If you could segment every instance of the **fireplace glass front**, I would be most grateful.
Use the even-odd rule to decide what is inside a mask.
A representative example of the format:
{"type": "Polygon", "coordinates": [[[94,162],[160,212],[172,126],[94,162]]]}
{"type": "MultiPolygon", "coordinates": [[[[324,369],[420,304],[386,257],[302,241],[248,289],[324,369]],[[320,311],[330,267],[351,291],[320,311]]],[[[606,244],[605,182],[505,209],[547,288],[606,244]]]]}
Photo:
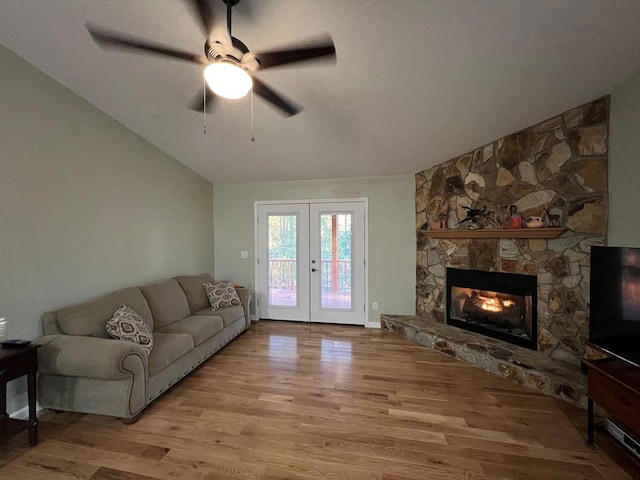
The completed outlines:
{"type": "Polygon", "coordinates": [[[447,268],[447,323],[468,330],[510,342],[531,349],[537,349],[537,327],[536,323],[537,281],[535,276],[447,268]]]}

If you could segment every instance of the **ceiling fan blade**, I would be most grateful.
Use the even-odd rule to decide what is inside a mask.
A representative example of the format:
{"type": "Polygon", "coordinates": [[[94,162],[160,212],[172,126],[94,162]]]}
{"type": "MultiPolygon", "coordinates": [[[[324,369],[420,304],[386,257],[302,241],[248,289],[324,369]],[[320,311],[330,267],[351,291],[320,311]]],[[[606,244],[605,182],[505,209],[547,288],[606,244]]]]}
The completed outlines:
{"type": "Polygon", "coordinates": [[[277,50],[258,53],[253,54],[260,64],[260,69],[263,70],[289,64],[318,59],[322,58],[326,60],[331,60],[336,58],[336,50],[333,42],[330,38],[317,43],[296,48],[283,50],[277,50]]]}
{"type": "Polygon", "coordinates": [[[212,113],[215,109],[218,102],[217,96],[207,87],[206,104],[204,103],[203,92],[201,91],[194,95],[188,107],[191,110],[198,112],[202,112],[206,110],[207,113],[212,113]]]}
{"type": "Polygon", "coordinates": [[[209,63],[207,59],[202,55],[195,54],[178,50],[158,44],[150,42],[130,36],[108,31],[98,27],[87,24],[87,29],[96,43],[107,48],[112,48],[127,49],[142,52],[146,52],[158,55],[175,58],[205,65],[209,63]]]}
{"type": "Polygon", "coordinates": [[[215,22],[215,15],[211,6],[209,0],[188,0],[187,2],[196,15],[198,20],[201,25],[204,34],[208,37],[213,29],[215,22]]]}
{"type": "Polygon", "coordinates": [[[302,111],[302,107],[287,99],[254,76],[253,79],[253,91],[274,106],[278,108],[287,116],[294,116],[302,111]]]}

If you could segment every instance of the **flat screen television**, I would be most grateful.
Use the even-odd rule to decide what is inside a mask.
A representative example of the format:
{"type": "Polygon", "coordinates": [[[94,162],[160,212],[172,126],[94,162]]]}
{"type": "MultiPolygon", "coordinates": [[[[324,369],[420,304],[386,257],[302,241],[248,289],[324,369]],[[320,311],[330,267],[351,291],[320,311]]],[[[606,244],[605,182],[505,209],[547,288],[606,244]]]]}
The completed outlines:
{"type": "Polygon", "coordinates": [[[589,338],[591,343],[611,354],[628,361],[640,367],[640,248],[620,247],[591,247],[590,300],[590,317],[589,338]]]}

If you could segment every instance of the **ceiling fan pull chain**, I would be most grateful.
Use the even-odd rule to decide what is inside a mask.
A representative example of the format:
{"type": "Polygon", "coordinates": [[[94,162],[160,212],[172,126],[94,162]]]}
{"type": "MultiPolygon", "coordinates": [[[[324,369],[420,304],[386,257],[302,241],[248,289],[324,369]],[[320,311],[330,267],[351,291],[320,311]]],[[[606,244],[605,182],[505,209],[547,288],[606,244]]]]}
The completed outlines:
{"type": "Polygon", "coordinates": [[[206,136],[207,130],[207,123],[206,110],[207,106],[206,97],[206,80],[203,80],[203,103],[204,107],[203,109],[204,121],[203,134],[205,134],[206,136]]]}
{"type": "Polygon", "coordinates": [[[254,114],[253,91],[253,87],[250,91],[250,95],[251,115],[251,142],[255,142],[254,129],[254,114]]]}

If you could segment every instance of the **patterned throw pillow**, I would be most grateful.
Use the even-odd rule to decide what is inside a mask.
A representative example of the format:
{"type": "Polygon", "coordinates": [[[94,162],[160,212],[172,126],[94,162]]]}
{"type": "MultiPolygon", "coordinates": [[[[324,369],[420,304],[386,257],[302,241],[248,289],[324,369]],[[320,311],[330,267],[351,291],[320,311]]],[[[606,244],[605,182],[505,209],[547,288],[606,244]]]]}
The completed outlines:
{"type": "Polygon", "coordinates": [[[121,304],[111,319],[107,322],[106,327],[107,333],[112,337],[116,339],[137,343],[143,347],[148,356],[153,347],[153,337],[150,327],[143,321],[142,317],[131,308],[121,304]]]}
{"type": "Polygon", "coordinates": [[[213,311],[216,310],[235,305],[241,305],[240,299],[234,287],[232,282],[218,282],[214,283],[204,283],[203,285],[213,311]]]}

